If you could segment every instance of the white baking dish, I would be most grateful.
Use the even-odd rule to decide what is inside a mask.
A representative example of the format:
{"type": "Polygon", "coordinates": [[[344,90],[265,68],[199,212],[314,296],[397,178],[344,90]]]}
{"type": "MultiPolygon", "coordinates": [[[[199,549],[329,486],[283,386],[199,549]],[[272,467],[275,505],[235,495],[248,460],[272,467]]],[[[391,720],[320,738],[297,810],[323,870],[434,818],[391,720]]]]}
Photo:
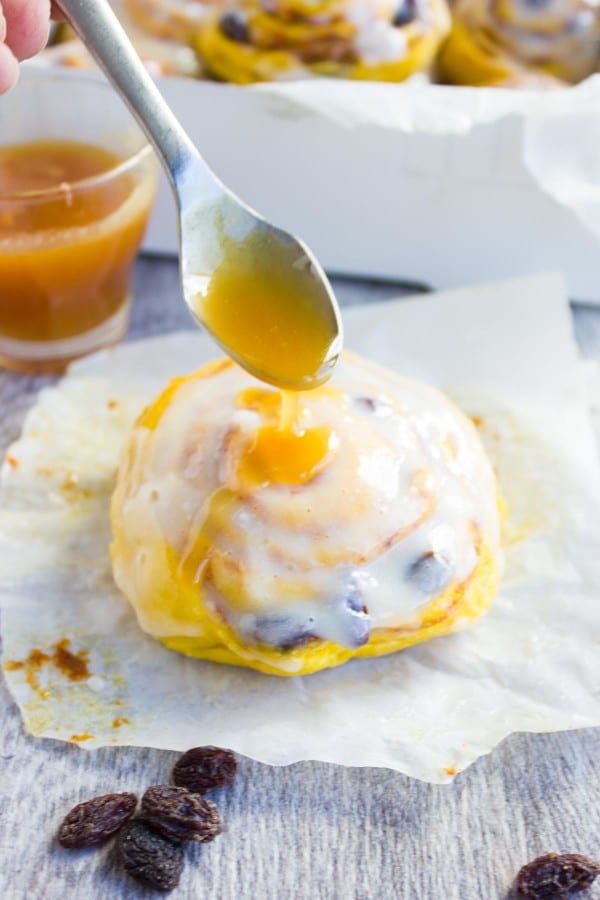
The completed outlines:
{"type": "MultiPolygon", "coordinates": [[[[216,172],[246,200],[272,220],[305,238],[330,272],[420,282],[439,288],[556,268],[564,272],[572,298],[600,304],[600,78],[591,79],[579,88],[545,93],[459,88],[413,84],[399,85],[317,80],[246,88],[180,78],[162,78],[160,88],[216,172]]],[[[176,253],[175,215],[166,182],[162,182],[145,246],[150,252],[176,253]]],[[[64,69],[65,91],[57,94],[56,103],[68,102],[69,79],[94,78],[93,74],[64,69]]]]}

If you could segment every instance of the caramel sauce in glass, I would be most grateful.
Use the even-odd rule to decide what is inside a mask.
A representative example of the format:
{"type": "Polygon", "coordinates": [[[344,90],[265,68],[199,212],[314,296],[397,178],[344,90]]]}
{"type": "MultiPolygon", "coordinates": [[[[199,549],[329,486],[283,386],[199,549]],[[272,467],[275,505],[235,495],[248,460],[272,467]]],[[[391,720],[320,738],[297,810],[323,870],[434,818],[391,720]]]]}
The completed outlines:
{"type": "Polygon", "coordinates": [[[145,230],[154,194],[154,174],[143,176],[121,156],[98,146],[70,141],[37,141],[28,144],[0,147],[0,336],[17,341],[28,342],[60,341],[89,332],[115,315],[128,302],[130,270],[145,230]]]}

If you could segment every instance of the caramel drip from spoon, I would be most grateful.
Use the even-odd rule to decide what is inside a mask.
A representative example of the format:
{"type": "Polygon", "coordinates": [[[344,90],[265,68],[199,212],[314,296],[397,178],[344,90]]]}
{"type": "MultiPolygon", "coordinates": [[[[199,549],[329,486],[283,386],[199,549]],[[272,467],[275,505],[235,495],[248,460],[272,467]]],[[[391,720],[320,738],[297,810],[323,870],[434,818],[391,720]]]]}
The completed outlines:
{"type": "Polygon", "coordinates": [[[242,457],[238,471],[243,482],[255,485],[278,484],[297,485],[309,482],[331,462],[338,439],[329,427],[321,426],[303,429],[301,421],[301,410],[299,394],[284,390],[280,394],[279,420],[263,425],[257,430],[254,440],[242,457]]]}

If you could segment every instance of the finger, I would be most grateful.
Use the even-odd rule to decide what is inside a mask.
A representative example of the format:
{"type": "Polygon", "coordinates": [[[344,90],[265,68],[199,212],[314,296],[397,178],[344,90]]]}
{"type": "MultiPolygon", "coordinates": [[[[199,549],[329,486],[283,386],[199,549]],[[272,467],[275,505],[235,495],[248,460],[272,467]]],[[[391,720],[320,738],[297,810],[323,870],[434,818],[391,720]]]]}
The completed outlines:
{"type": "Polygon", "coordinates": [[[4,43],[0,43],[0,94],[4,93],[14,86],[18,77],[18,62],[11,50],[4,43]]]}
{"type": "Polygon", "coordinates": [[[6,21],[7,31],[5,42],[18,60],[29,58],[41,50],[47,42],[48,37],[50,6],[49,0],[0,0],[6,21]]]}

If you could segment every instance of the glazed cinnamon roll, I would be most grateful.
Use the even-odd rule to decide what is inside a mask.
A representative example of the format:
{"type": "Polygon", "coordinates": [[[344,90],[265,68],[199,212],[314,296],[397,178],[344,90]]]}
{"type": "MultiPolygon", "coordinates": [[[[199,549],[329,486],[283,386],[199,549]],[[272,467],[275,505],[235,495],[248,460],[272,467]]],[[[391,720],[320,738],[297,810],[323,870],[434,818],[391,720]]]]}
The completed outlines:
{"type": "Polygon", "coordinates": [[[228,360],[216,361],[193,375],[175,380],[139,417],[125,449],[111,506],[113,571],[117,584],[134,608],[141,628],[170,648],[200,658],[254,668],[275,675],[305,674],[344,663],[351,658],[386,654],[465,626],[490,606],[496,589],[499,553],[497,492],[493,473],[472,423],[441,393],[352,355],[345,355],[327,386],[290,397],[257,381],[228,360]]]}
{"type": "Polygon", "coordinates": [[[402,81],[415,73],[428,70],[449,27],[449,15],[445,0],[238,0],[236,4],[217,7],[201,25],[196,40],[196,45],[207,69],[214,77],[239,84],[310,76],[337,76],[362,80],[402,81]]]}
{"type": "Polygon", "coordinates": [[[440,78],[448,83],[469,85],[538,86],[548,87],[578,82],[596,70],[599,58],[600,8],[594,0],[456,0],[453,9],[453,23],[450,35],[440,52],[438,70],[440,78]]]}

